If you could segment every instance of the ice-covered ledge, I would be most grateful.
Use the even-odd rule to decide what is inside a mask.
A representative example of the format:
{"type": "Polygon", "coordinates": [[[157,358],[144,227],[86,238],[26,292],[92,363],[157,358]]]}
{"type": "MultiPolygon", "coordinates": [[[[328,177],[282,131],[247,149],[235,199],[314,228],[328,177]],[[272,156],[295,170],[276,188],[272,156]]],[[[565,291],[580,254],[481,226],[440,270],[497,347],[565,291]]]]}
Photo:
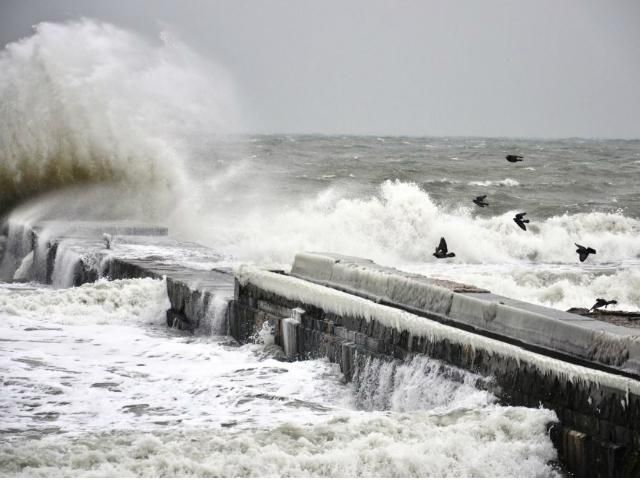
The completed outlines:
{"type": "Polygon", "coordinates": [[[640,378],[640,339],[638,330],[611,324],[558,310],[503,297],[475,287],[409,273],[378,265],[371,260],[331,253],[301,253],[296,256],[291,272],[292,276],[334,288],[382,303],[421,313],[428,317],[507,340],[520,345],[534,347],[617,370],[640,378]]]}

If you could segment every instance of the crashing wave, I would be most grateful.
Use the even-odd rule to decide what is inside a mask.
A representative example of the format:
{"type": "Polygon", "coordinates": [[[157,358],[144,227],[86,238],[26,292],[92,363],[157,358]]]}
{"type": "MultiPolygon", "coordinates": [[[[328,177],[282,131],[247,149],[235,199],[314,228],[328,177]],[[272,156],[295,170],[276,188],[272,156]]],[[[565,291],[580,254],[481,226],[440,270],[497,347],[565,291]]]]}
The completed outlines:
{"type": "Polygon", "coordinates": [[[0,55],[0,102],[3,107],[0,114],[0,216],[24,200],[46,192],[72,186],[102,183],[125,185],[129,190],[166,191],[174,198],[188,190],[184,164],[188,147],[185,139],[204,134],[225,132],[227,125],[234,122],[233,93],[225,73],[203,61],[166,33],[155,43],[109,24],[85,19],[64,24],[39,23],[32,36],[7,45],[0,55]]]}

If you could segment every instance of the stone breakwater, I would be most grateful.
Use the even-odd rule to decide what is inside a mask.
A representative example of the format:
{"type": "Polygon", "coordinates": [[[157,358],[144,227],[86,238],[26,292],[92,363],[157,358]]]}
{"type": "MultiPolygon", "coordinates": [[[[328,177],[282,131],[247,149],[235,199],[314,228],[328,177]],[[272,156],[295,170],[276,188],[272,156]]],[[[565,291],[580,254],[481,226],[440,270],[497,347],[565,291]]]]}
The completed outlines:
{"type": "Polygon", "coordinates": [[[227,333],[226,307],[233,297],[234,287],[233,275],[230,269],[212,269],[209,265],[219,261],[219,257],[206,247],[189,242],[178,241],[169,237],[165,227],[93,222],[76,222],[72,224],[48,222],[32,226],[24,225],[9,225],[4,257],[0,261],[0,280],[34,280],[60,287],[71,287],[94,281],[100,278],[119,279],[148,277],[158,279],[166,278],[168,296],[172,306],[167,312],[167,322],[169,326],[192,331],[200,329],[208,333],[227,333]]]}
{"type": "Polygon", "coordinates": [[[163,227],[85,222],[72,224],[9,225],[0,262],[0,277],[6,280],[36,280],[67,288],[101,278],[165,278],[171,307],[167,312],[167,325],[188,330],[230,334],[242,343],[252,341],[261,332],[270,331],[290,360],[325,357],[339,365],[347,380],[369,360],[398,363],[425,355],[491,379],[481,386],[491,391],[505,404],[532,407],[543,406],[555,411],[559,420],[549,428],[564,468],[581,476],[640,476],[640,352],[636,329],[623,327],[494,295],[474,287],[410,274],[379,266],[369,260],[333,254],[298,254],[289,274],[241,266],[236,272],[211,267],[219,260],[214,252],[200,245],[172,240],[163,227]]]}

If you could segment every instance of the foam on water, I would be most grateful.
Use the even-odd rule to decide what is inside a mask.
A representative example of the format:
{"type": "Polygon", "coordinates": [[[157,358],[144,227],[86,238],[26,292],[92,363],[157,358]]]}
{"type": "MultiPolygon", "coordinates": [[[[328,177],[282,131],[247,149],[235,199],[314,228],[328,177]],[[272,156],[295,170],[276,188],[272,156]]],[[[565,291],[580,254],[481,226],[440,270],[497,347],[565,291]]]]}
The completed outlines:
{"type": "Polygon", "coordinates": [[[162,316],[169,306],[166,294],[166,286],[164,281],[147,279],[119,280],[112,281],[102,280],[76,288],[64,289],[36,288],[16,291],[11,284],[0,284],[0,314],[16,316],[10,323],[31,320],[42,323],[44,327],[48,325],[53,326],[60,324],[115,323],[120,324],[128,322],[134,323],[139,322],[147,323],[155,321],[162,316]]]}
{"type": "MultiPolygon", "coordinates": [[[[69,289],[42,288],[36,284],[0,284],[0,364],[4,385],[0,401],[1,431],[0,472],[4,475],[58,476],[73,475],[215,476],[474,475],[556,475],[548,463],[557,458],[545,428],[556,416],[545,410],[493,406],[493,397],[477,388],[478,377],[423,359],[393,369],[389,400],[368,406],[369,412],[358,409],[361,383],[342,384],[338,367],[321,360],[284,363],[273,358],[269,331],[262,336],[266,343],[239,347],[227,337],[192,336],[166,329],[164,312],[168,305],[164,281],[145,279],[137,280],[104,281],[69,289]]],[[[357,377],[369,378],[384,365],[367,365],[357,377]]]]}
{"type": "Polygon", "coordinates": [[[442,236],[446,237],[451,251],[456,253],[455,263],[486,264],[519,264],[532,261],[565,264],[577,264],[574,242],[592,246],[599,253],[590,257],[586,264],[600,264],[640,258],[640,221],[617,213],[593,213],[566,214],[545,219],[532,219],[527,232],[521,231],[512,220],[516,210],[488,218],[475,216],[469,207],[450,209],[436,203],[428,193],[415,184],[397,181],[385,181],[375,194],[365,197],[349,198],[334,190],[325,191],[317,196],[290,208],[268,212],[260,211],[259,207],[247,217],[228,220],[226,239],[217,238],[220,248],[239,258],[262,260],[269,259],[290,263],[292,256],[299,251],[333,251],[345,254],[371,258],[383,264],[438,262],[431,255],[442,236]],[[261,236],[250,235],[241,225],[251,225],[251,231],[260,230],[261,236]],[[236,228],[235,236],[227,235],[236,228]]]}
{"type": "Polygon", "coordinates": [[[423,412],[338,416],[328,421],[309,426],[286,423],[264,430],[235,432],[224,429],[198,430],[167,430],[144,434],[124,433],[94,434],[77,437],[58,437],[7,443],[0,457],[6,473],[33,476],[106,476],[237,477],[468,477],[540,477],[559,476],[548,463],[555,459],[555,452],[549,441],[545,425],[555,417],[548,411],[493,406],[474,410],[463,410],[437,416],[423,412]]]}
{"type": "Polygon", "coordinates": [[[302,421],[310,421],[348,403],[348,389],[338,381],[336,366],[321,361],[285,364],[262,355],[260,345],[233,347],[228,338],[193,337],[166,329],[165,312],[169,306],[164,282],[150,279],[105,281],[70,289],[32,288],[7,286],[0,288],[0,312],[1,364],[5,383],[1,404],[4,433],[32,431],[91,432],[106,429],[147,429],[166,424],[200,426],[230,423],[244,428],[282,423],[294,410],[302,421]],[[327,377],[327,381],[313,382],[316,377],[327,377]],[[332,398],[333,405],[324,406],[327,398],[332,398]]]}
{"type": "Polygon", "coordinates": [[[521,185],[517,180],[510,178],[505,178],[507,179],[496,181],[491,180],[477,181],[472,181],[467,184],[470,186],[480,186],[484,187],[493,186],[501,186],[512,187],[521,185]]]}

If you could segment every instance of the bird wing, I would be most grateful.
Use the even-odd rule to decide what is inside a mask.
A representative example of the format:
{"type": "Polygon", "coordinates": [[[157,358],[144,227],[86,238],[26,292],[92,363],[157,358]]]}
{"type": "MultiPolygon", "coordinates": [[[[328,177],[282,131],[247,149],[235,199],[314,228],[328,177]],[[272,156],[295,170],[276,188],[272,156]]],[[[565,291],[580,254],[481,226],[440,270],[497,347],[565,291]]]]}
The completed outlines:
{"type": "Polygon", "coordinates": [[[579,258],[581,262],[584,262],[588,255],[588,253],[583,251],[579,251],[579,258]]]}
{"type": "Polygon", "coordinates": [[[596,250],[590,247],[588,247],[587,250],[587,252],[592,254],[596,254],[596,250]]]}
{"type": "Polygon", "coordinates": [[[479,196],[476,198],[482,201],[484,201],[484,199],[488,196],[486,195],[482,195],[484,196],[479,196]]]}
{"type": "Polygon", "coordinates": [[[437,249],[437,251],[439,250],[443,252],[443,253],[447,253],[448,249],[446,241],[444,237],[441,237],[441,239],[437,249]]]}

